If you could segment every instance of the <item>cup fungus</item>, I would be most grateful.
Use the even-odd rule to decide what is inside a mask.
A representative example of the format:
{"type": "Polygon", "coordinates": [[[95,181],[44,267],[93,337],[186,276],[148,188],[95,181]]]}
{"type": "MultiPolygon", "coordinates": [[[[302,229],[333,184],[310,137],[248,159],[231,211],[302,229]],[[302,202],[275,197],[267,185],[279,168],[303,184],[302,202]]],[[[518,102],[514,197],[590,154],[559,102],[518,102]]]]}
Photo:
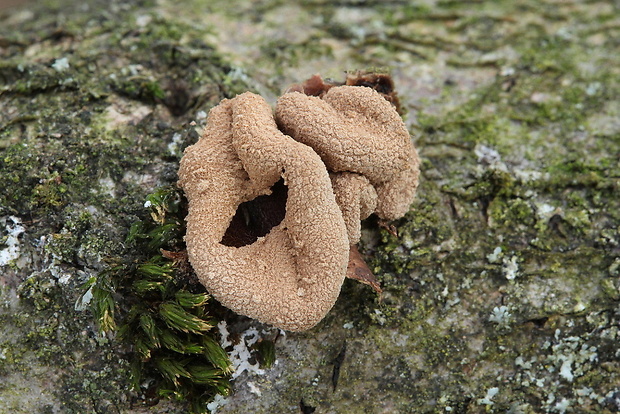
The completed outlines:
{"type": "Polygon", "coordinates": [[[211,110],[204,133],[198,142],[186,149],[179,169],[179,185],[186,193],[189,203],[186,240],[189,259],[199,279],[216,299],[234,311],[280,328],[295,331],[309,329],[321,320],[334,304],[351,263],[364,262],[354,246],[360,239],[360,221],[374,212],[381,218],[391,221],[404,215],[412,201],[418,181],[418,158],[405,126],[395,108],[374,89],[356,86],[331,86],[319,97],[296,92],[288,92],[278,100],[275,119],[270,106],[259,96],[248,92],[222,102],[211,110]]]}

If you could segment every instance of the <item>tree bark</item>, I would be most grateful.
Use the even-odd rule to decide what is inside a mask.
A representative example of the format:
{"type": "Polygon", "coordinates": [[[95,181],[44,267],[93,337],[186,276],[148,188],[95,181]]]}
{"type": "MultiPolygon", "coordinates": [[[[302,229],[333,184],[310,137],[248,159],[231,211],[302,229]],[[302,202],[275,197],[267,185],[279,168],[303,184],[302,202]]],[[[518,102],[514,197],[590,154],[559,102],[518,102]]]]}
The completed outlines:
{"type": "MultiPolygon", "coordinates": [[[[99,335],[82,300],[84,282],[108,266],[107,259],[129,254],[122,243],[132,221],[145,215],[144,197],[157,186],[174,183],[182,148],[196,141],[209,109],[222,99],[250,89],[273,101],[287,86],[317,73],[340,80],[346,71],[383,67],[392,73],[412,136],[423,162],[418,198],[405,218],[395,223],[398,237],[368,221],[360,250],[383,285],[382,302],[370,287],[347,280],[336,306],[319,326],[307,332],[281,336],[276,343],[277,364],[262,373],[245,373],[234,381],[235,392],[218,413],[317,412],[562,412],[617,412],[620,408],[620,367],[618,356],[620,284],[620,104],[619,5],[612,1],[519,0],[511,2],[308,1],[299,6],[293,2],[236,0],[209,2],[92,1],[83,5],[61,0],[0,9],[0,412],[135,413],[143,411],[127,391],[127,365],[118,344],[99,335]]],[[[148,412],[185,412],[182,404],[162,402],[148,412]]],[[[232,329],[264,326],[241,318],[231,319],[232,329]]]]}

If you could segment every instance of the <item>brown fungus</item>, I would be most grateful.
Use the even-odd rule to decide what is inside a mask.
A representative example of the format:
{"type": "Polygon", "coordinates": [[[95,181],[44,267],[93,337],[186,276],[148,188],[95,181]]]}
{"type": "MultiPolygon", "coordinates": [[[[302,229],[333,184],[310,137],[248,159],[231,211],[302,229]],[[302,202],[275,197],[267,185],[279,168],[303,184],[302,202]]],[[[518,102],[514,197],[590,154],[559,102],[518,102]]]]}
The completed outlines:
{"type": "Polygon", "coordinates": [[[249,92],[223,102],[211,110],[203,136],[196,144],[187,148],[181,162],[179,181],[189,200],[186,241],[189,259],[199,279],[216,299],[234,311],[284,329],[296,331],[310,328],[320,321],[334,304],[346,275],[380,289],[354,246],[360,239],[360,221],[373,213],[386,220],[398,219],[408,210],[417,186],[418,159],[406,129],[394,107],[374,89],[355,86],[331,86],[318,97],[295,92],[287,93],[278,100],[275,122],[270,106],[260,97],[249,92]]]}
{"type": "Polygon", "coordinates": [[[357,192],[360,196],[336,194],[336,200],[346,200],[346,204],[340,205],[349,229],[352,244],[359,242],[359,229],[352,229],[351,225],[359,228],[359,221],[374,211],[381,219],[392,220],[402,217],[408,210],[417,189],[419,174],[419,160],[405,125],[393,106],[377,92],[371,88],[351,86],[332,86],[322,97],[311,96],[296,92],[288,92],[278,99],[276,110],[276,119],[281,129],[296,140],[312,147],[320,156],[332,175],[347,175],[343,178],[331,178],[339,192],[357,192]],[[354,212],[350,203],[354,197],[360,197],[359,208],[354,212]],[[368,211],[372,200],[376,200],[376,205],[368,211]],[[350,185],[338,181],[349,181],[350,185]]]}
{"type": "Polygon", "coordinates": [[[179,172],[179,185],[184,189],[189,201],[186,241],[190,261],[200,280],[214,297],[233,311],[285,329],[294,331],[307,329],[318,323],[331,308],[338,296],[346,271],[349,254],[349,243],[343,218],[336,203],[328,173],[319,156],[309,147],[281,133],[274,122],[271,108],[260,96],[245,93],[230,100],[225,100],[210,112],[206,129],[200,141],[186,149],[179,172]],[[280,223],[251,243],[235,247],[222,242],[240,204],[272,193],[272,187],[281,180],[286,189],[285,213],[280,223]]]}

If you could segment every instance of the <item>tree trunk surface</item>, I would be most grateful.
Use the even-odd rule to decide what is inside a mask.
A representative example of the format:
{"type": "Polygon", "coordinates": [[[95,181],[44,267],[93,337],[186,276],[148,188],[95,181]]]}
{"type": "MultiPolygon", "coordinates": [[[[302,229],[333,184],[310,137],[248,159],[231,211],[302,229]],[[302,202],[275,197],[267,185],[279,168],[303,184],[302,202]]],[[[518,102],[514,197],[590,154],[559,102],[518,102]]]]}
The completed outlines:
{"type": "MultiPolygon", "coordinates": [[[[148,0],[71,2],[60,0],[0,9],[0,413],[185,413],[184,404],[163,401],[149,409],[134,402],[127,380],[128,364],[118,343],[98,333],[89,309],[82,301],[83,285],[109,265],[109,258],[131,255],[123,243],[132,222],[146,215],[145,196],[159,186],[174,183],[183,148],[197,140],[210,108],[222,99],[250,89],[273,103],[287,86],[316,74],[342,81],[347,71],[383,68],[392,73],[412,136],[421,157],[421,180],[416,200],[407,216],[395,223],[398,237],[367,222],[360,250],[384,288],[381,299],[367,286],[348,280],[335,307],[318,326],[304,333],[286,333],[276,341],[276,362],[272,368],[242,374],[234,382],[234,392],[217,413],[339,413],[618,412],[620,408],[620,85],[620,4],[616,1],[543,0],[487,1],[287,1],[267,0],[190,1],[148,0]]],[[[238,317],[238,330],[269,327],[238,317]]]]}

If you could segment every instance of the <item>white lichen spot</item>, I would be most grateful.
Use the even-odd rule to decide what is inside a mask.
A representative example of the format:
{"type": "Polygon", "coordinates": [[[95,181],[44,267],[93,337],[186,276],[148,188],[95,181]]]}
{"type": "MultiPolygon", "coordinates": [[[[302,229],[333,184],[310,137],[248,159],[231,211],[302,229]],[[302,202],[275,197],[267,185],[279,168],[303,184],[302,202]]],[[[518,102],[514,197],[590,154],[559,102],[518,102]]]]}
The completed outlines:
{"type": "Polygon", "coordinates": [[[77,300],[73,308],[77,311],[83,311],[87,308],[91,301],[93,297],[92,289],[92,285],[82,296],[82,297],[77,300]]]}
{"type": "Polygon", "coordinates": [[[537,213],[541,219],[549,219],[556,212],[556,208],[553,206],[547,203],[539,203],[541,204],[536,204],[537,213]]]}
{"type": "Polygon", "coordinates": [[[513,280],[517,277],[519,269],[516,256],[513,256],[509,259],[504,257],[503,264],[503,273],[505,278],[509,280],[513,280]]]}
{"type": "Polygon", "coordinates": [[[262,392],[254,382],[247,382],[247,384],[249,388],[250,393],[252,393],[260,397],[261,395],[262,397],[262,392]]]}
{"type": "Polygon", "coordinates": [[[578,402],[583,405],[585,403],[585,399],[596,400],[600,397],[596,392],[594,392],[593,388],[588,387],[584,387],[576,390],[576,394],[579,398],[578,397],[578,402]]]}
{"type": "Polygon", "coordinates": [[[492,405],[495,403],[491,400],[499,393],[499,388],[497,387],[493,387],[489,389],[488,389],[484,398],[478,399],[478,404],[483,405],[492,405]]]}
{"type": "Polygon", "coordinates": [[[475,147],[474,152],[478,158],[478,162],[482,164],[488,165],[492,165],[501,162],[501,157],[498,151],[490,147],[480,144],[475,147]]]}
{"type": "Polygon", "coordinates": [[[0,249],[0,266],[5,266],[17,260],[20,255],[20,248],[19,237],[25,232],[25,228],[21,225],[22,221],[18,217],[12,216],[0,218],[0,222],[4,229],[3,234],[0,238],[0,246],[7,246],[0,249]]]}
{"type": "Polygon", "coordinates": [[[250,348],[259,340],[259,333],[257,329],[252,327],[241,333],[238,344],[233,344],[229,339],[229,333],[226,326],[226,322],[222,321],[217,326],[220,332],[221,337],[220,342],[221,346],[226,349],[232,345],[233,349],[228,354],[233,366],[232,380],[236,378],[244,372],[249,372],[260,375],[264,375],[265,371],[259,367],[258,361],[253,364],[249,362],[252,356],[250,350],[250,348]]]}
{"type": "Polygon", "coordinates": [[[539,104],[544,104],[542,103],[557,101],[558,98],[552,94],[544,92],[535,92],[531,94],[530,98],[531,102],[539,104]]]}
{"type": "MultiPolygon", "coordinates": [[[[546,175],[538,171],[532,170],[520,170],[518,169],[514,171],[515,177],[525,182],[531,182],[536,181],[541,179],[546,175]]],[[[527,197],[531,197],[534,193],[530,190],[524,195],[527,197]]]]}
{"type": "Polygon", "coordinates": [[[499,263],[499,259],[502,252],[502,248],[498,246],[499,247],[496,247],[492,253],[487,255],[486,257],[490,264],[491,263],[499,263]]]}
{"type": "Polygon", "coordinates": [[[571,31],[571,27],[563,26],[556,30],[556,36],[557,36],[562,39],[565,40],[569,41],[574,39],[574,35],[571,31]]]}
{"type": "Polygon", "coordinates": [[[139,27],[145,27],[150,24],[152,20],[152,15],[142,14],[136,17],[136,25],[139,27]]]}
{"type": "Polygon", "coordinates": [[[207,409],[208,409],[210,413],[215,414],[217,411],[217,409],[225,405],[228,401],[229,400],[220,394],[217,394],[211,402],[207,404],[207,409]]]}
{"type": "Polygon", "coordinates": [[[228,339],[230,334],[228,330],[227,329],[227,323],[224,321],[222,321],[217,324],[217,326],[220,336],[220,344],[224,349],[230,346],[232,346],[232,342],[228,339]]]}
{"type": "Polygon", "coordinates": [[[56,59],[54,63],[50,66],[54,69],[59,72],[66,70],[70,67],[68,60],[68,58],[64,57],[62,58],[56,59]]]}
{"type": "Polygon", "coordinates": [[[453,297],[453,298],[446,301],[446,309],[450,308],[456,305],[462,301],[460,299],[454,292],[453,297]]]}
{"type": "Polygon", "coordinates": [[[561,414],[565,413],[570,406],[570,401],[564,398],[561,401],[557,402],[553,408],[553,411],[561,414]]]}
{"type": "Polygon", "coordinates": [[[234,67],[234,68],[230,70],[227,74],[228,80],[232,81],[233,82],[240,81],[245,83],[249,83],[252,81],[249,77],[241,67],[234,67]]]}
{"type": "Polygon", "coordinates": [[[68,284],[72,277],[72,275],[68,273],[64,273],[59,276],[58,281],[59,284],[64,285],[68,284]]]}
{"type": "Polygon", "coordinates": [[[574,376],[572,372],[571,366],[573,362],[572,358],[568,357],[563,361],[563,362],[561,366],[559,374],[560,374],[560,376],[571,382],[573,381],[574,376]]]}
{"type": "Polygon", "coordinates": [[[101,191],[109,196],[113,199],[116,198],[116,184],[112,178],[108,176],[107,177],[101,178],[98,181],[101,191]]]}
{"type": "Polygon", "coordinates": [[[174,133],[172,137],[172,141],[168,144],[168,151],[173,155],[180,155],[180,145],[182,141],[182,135],[179,133],[174,133]]]}
{"type": "Polygon", "coordinates": [[[593,96],[597,94],[602,88],[602,84],[599,82],[593,82],[589,84],[588,85],[585,91],[588,96],[593,96]]]}
{"type": "Polygon", "coordinates": [[[386,323],[387,320],[385,316],[381,310],[377,309],[374,310],[374,316],[372,313],[370,317],[382,326],[386,323]]]}
{"type": "Polygon", "coordinates": [[[145,104],[141,104],[134,101],[129,102],[121,101],[112,104],[105,109],[105,117],[111,129],[121,126],[130,125],[134,125],[138,123],[148,115],[153,112],[153,108],[145,104]]]}
{"type": "Polygon", "coordinates": [[[530,369],[532,367],[531,363],[528,362],[524,360],[522,356],[518,356],[515,360],[515,365],[519,366],[526,369],[530,369]]]}
{"type": "Polygon", "coordinates": [[[124,75],[137,76],[144,70],[144,66],[140,64],[131,64],[121,67],[121,73],[124,75]]]}
{"type": "Polygon", "coordinates": [[[500,325],[508,325],[511,315],[506,306],[501,306],[499,307],[494,307],[494,308],[488,320],[496,323],[500,325]]]}
{"type": "Polygon", "coordinates": [[[583,344],[579,353],[580,358],[585,362],[594,362],[598,360],[598,348],[594,346],[588,346],[587,344],[583,344]]]}
{"type": "Polygon", "coordinates": [[[586,309],[586,306],[580,301],[573,307],[573,311],[576,313],[582,312],[582,311],[586,309]]]}
{"type": "Polygon", "coordinates": [[[501,76],[511,76],[515,74],[515,69],[512,67],[502,67],[500,73],[501,76]]]}
{"type": "Polygon", "coordinates": [[[553,353],[547,357],[547,370],[550,372],[557,372],[559,377],[567,381],[571,382],[576,378],[580,377],[587,373],[591,368],[593,363],[598,360],[598,349],[585,343],[583,338],[576,336],[571,336],[564,338],[560,338],[561,331],[557,330],[555,336],[558,342],[551,347],[553,353]]]}

